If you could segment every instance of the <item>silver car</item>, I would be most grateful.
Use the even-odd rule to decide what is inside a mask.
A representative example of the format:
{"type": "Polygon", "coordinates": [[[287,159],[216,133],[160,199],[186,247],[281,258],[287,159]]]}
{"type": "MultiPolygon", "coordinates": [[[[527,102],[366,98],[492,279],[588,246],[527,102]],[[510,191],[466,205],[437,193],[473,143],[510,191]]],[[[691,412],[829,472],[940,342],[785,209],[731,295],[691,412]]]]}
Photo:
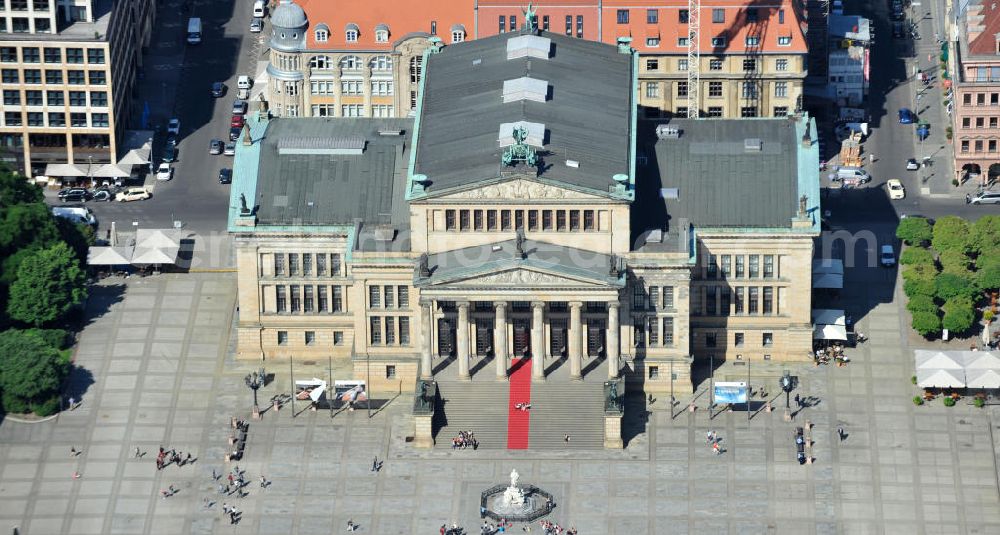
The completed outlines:
{"type": "Polygon", "coordinates": [[[970,203],[975,205],[992,204],[1000,204],[1000,191],[984,191],[972,197],[970,203]]]}
{"type": "Polygon", "coordinates": [[[263,29],[263,18],[259,17],[255,17],[252,21],[250,25],[250,33],[260,33],[263,29]]]}
{"type": "Polygon", "coordinates": [[[210,143],[210,148],[209,152],[213,155],[217,155],[222,153],[224,146],[223,142],[218,139],[212,139],[210,143]]]}

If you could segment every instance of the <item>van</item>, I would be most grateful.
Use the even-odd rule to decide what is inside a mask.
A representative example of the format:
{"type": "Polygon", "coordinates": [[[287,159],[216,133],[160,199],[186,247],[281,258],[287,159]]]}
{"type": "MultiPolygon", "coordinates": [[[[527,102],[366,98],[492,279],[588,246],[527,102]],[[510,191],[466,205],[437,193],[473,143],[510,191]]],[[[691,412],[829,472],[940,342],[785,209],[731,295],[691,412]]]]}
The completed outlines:
{"type": "Polygon", "coordinates": [[[880,249],[880,253],[879,258],[880,264],[884,267],[891,267],[895,266],[896,262],[893,246],[891,245],[882,245],[880,249]]]}
{"type": "Polygon", "coordinates": [[[1000,204],[1000,191],[984,191],[979,193],[971,198],[970,203],[975,205],[992,204],[1000,204]]]}
{"type": "Polygon", "coordinates": [[[190,45],[195,45],[200,43],[201,41],[202,26],[201,19],[197,17],[189,18],[187,34],[187,43],[190,45]]]}
{"type": "Polygon", "coordinates": [[[238,89],[249,89],[252,87],[252,83],[249,77],[250,76],[242,75],[238,77],[237,85],[238,89]]]}
{"type": "Polygon", "coordinates": [[[844,181],[848,181],[864,183],[871,181],[871,177],[869,173],[859,168],[853,167],[843,167],[837,170],[837,178],[844,181]]]}
{"type": "Polygon", "coordinates": [[[265,2],[262,0],[255,0],[253,4],[253,17],[265,17],[265,2]]]}

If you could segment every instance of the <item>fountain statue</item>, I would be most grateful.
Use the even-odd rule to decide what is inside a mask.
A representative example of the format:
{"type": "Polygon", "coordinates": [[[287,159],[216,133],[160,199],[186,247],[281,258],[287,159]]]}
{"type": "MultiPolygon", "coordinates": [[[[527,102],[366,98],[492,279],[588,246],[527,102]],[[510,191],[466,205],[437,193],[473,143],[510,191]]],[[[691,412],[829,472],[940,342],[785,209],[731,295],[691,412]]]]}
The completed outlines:
{"type": "Polygon", "coordinates": [[[507,510],[514,511],[522,510],[525,505],[525,499],[524,492],[518,487],[519,475],[516,469],[512,469],[510,477],[511,483],[502,496],[501,503],[507,510]]]}

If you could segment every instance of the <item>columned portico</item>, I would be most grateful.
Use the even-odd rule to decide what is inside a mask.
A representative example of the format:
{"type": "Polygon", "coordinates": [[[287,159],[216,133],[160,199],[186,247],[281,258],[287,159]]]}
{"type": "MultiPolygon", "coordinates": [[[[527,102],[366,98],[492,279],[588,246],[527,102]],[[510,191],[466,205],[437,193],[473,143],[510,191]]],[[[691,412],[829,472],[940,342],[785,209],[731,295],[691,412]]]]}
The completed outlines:
{"type": "Polygon", "coordinates": [[[467,380],[471,380],[470,371],[470,364],[469,360],[470,356],[469,317],[469,302],[462,302],[457,303],[458,313],[457,340],[458,379],[467,380]]]}
{"type": "Polygon", "coordinates": [[[543,320],[544,306],[544,302],[539,301],[531,302],[532,308],[531,351],[532,380],[538,382],[545,381],[544,360],[544,324],[543,320]]]}
{"type": "Polygon", "coordinates": [[[495,303],[495,331],[494,336],[495,340],[494,349],[494,354],[497,380],[503,381],[507,379],[507,361],[508,357],[506,303],[504,302],[495,303]]]}
{"type": "Polygon", "coordinates": [[[582,326],[581,315],[583,303],[576,301],[569,303],[570,315],[569,344],[568,342],[570,371],[570,379],[577,380],[582,379],[582,326]]]}

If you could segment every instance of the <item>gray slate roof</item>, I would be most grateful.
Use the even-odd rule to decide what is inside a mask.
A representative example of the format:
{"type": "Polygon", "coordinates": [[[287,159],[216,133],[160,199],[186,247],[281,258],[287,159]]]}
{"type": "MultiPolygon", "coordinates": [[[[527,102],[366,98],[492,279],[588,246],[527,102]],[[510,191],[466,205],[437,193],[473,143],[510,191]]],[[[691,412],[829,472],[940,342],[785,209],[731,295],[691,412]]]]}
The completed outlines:
{"type": "Polygon", "coordinates": [[[680,128],[682,133],[679,139],[665,139],[655,141],[655,166],[650,166],[650,174],[639,178],[637,198],[645,209],[639,211],[649,216],[660,217],[660,223],[648,221],[639,228],[662,228],[663,210],[671,225],[686,217],[696,227],[714,227],[789,228],[798,208],[798,147],[801,140],[797,138],[795,124],[791,119],[745,119],[733,120],[711,119],[671,119],[668,125],[680,128]],[[745,139],[760,139],[763,143],[761,152],[749,152],[744,149],[745,139]],[[677,199],[660,198],[660,188],[677,188],[677,199]]]}
{"type": "Polygon", "coordinates": [[[612,186],[614,174],[629,174],[630,113],[633,103],[631,55],[618,53],[617,47],[546,32],[539,33],[553,42],[549,59],[523,57],[507,61],[506,42],[522,33],[514,32],[448,46],[430,56],[425,69],[424,93],[418,134],[415,173],[427,175],[430,181],[429,194],[498,177],[512,168],[501,168],[502,149],[497,142],[500,124],[522,120],[545,124],[547,154],[540,152],[547,167],[540,175],[545,179],[605,192],[612,186]],[[550,85],[547,102],[522,101],[502,103],[504,81],[525,76],[546,81],[550,85]],[[580,161],[579,169],[565,166],[566,159],[580,161]]]}
{"type": "Polygon", "coordinates": [[[351,225],[357,217],[368,223],[389,223],[406,222],[407,218],[396,212],[405,211],[405,202],[394,202],[394,197],[401,200],[408,154],[403,149],[413,123],[411,119],[329,118],[271,119],[261,149],[257,186],[258,222],[265,225],[351,225]],[[279,154],[279,147],[305,146],[318,152],[339,147],[341,143],[329,140],[347,140],[359,136],[365,138],[365,148],[363,154],[279,154]],[[400,136],[379,136],[379,130],[403,130],[400,136]],[[328,142],[316,143],[320,138],[328,142]]]}

